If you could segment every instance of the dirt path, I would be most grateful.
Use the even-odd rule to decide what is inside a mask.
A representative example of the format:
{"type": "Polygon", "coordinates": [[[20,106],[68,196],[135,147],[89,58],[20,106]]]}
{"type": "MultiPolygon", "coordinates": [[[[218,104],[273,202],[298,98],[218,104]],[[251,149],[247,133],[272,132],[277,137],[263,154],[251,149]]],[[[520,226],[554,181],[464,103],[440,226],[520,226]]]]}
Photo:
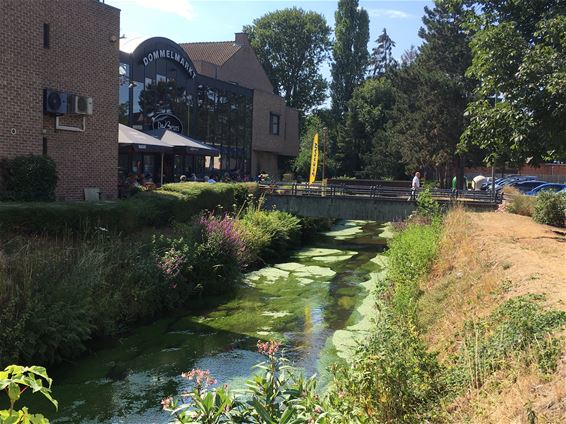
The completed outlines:
{"type": "MultiPolygon", "coordinates": [[[[421,303],[422,316],[427,327],[426,340],[432,351],[438,352],[442,362],[459,351],[462,342],[461,331],[467,321],[484,317],[508,299],[527,294],[543,294],[548,307],[566,311],[566,230],[535,223],[531,218],[502,212],[482,213],[455,211],[448,216],[439,257],[425,287],[421,303]]],[[[536,414],[536,423],[566,423],[566,354],[562,355],[556,373],[543,377],[533,365],[517,364],[510,367],[512,371],[496,373],[480,390],[472,391],[457,399],[449,408],[451,423],[529,423],[528,412],[536,414]]],[[[566,353],[566,340],[562,348],[566,353]]]]}
{"type": "Polygon", "coordinates": [[[529,293],[545,294],[548,303],[558,309],[566,310],[566,230],[536,223],[529,217],[506,213],[469,213],[474,231],[474,238],[483,251],[483,256],[488,256],[495,267],[501,267],[504,277],[512,283],[507,295],[508,298],[529,293]]]}

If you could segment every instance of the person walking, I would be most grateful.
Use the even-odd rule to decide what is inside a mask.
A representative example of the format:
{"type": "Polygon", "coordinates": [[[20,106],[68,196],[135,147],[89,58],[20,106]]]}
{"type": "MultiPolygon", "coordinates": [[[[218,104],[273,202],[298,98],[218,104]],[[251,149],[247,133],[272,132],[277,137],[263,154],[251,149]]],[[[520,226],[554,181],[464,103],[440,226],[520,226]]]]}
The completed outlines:
{"type": "Polygon", "coordinates": [[[416,195],[420,187],[420,172],[417,171],[414,176],[412,182],[411,188],[412,188],[411,192],[411,196],[410,200],[416,200],[416,195]]]}
{"type": "Polygon", "coordinates": [[[458,189],[457,178],[455,175],[452,180],[452,184],[451,197],[452,198],[456,200],[458,197],[458,189]]]}

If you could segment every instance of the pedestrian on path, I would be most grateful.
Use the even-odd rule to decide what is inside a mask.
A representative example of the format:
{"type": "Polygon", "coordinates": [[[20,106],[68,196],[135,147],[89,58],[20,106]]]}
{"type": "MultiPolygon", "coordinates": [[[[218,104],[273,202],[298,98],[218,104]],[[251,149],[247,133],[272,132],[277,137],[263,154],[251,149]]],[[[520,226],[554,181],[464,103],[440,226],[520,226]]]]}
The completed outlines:
{"type": "Polygon", "coordinates": [[[411,195],[410,200],[416,200],[416,195],[420,187],[420,172],[417,171],[414,176],[412,181],[411,190],[411,195]]]}

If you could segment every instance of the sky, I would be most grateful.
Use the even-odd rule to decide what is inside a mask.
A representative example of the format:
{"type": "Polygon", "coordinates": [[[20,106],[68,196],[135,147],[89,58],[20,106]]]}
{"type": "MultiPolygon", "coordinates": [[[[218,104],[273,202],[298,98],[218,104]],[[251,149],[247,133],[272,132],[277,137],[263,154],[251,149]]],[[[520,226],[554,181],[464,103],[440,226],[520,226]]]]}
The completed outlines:
{"type": "MultiPolygon", "coordinates": [[[[329,25],[333,28],[337,0],[316,0],[304,1],[282,0],[105,0],[106,3],[121,9],[121,34],[127,38],[160,36],[169,38],[176,42],[221,41],[234,40],[234,32],[240,32],[243,26],[271,11],[295,6],[318,12],[324,15],[329,25]]],[[[385,27],[396,45],[393,54],[397,58],[412,45],[418,46],[421,42],[417,33],[422,24],[421,19],[425,5],[431,6],[433,2],[422,0],[399,0],[395,1],[361,0],[359,5],[368,11],[370,18],[370,42],[368,46],[369,52],[375,45],[375,41],[385,27]]]]}

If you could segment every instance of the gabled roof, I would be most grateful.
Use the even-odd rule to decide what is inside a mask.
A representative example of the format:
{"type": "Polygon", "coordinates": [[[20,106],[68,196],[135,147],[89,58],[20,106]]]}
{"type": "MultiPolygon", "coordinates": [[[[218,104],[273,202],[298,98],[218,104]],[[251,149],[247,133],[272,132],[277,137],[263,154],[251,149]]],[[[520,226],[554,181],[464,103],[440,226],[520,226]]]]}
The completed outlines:
{"type": "Polygon", "coordinates": [[[192,61],[203,61],[211,63],[218,66],[222,66],[236,53],[242,48],[242,46],[232,41],[222,41],[218,42],[207,42],[181,43],[180,45],[186,52],[192,61]]]}

